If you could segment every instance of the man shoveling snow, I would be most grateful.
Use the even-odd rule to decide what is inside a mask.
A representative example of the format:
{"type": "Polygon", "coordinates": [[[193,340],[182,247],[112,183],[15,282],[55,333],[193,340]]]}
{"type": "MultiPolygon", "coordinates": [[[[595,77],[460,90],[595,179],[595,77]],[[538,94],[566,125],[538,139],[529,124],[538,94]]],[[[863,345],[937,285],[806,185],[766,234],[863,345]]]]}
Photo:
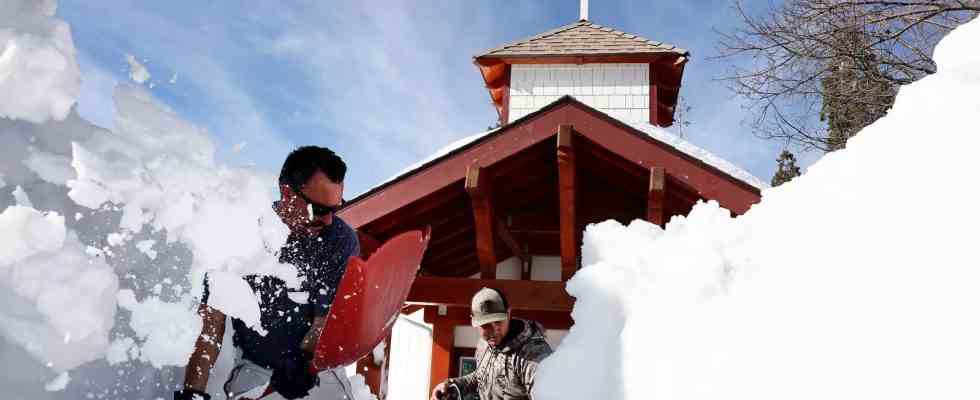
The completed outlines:
{"type": "MultiPolygon", "coordinates": [[[[271,385],[283,398],[294,399],[308,396],[320,399],[352,399],[350,382],[342,368],[327,370],[314,375],[310,368],[313,352],[350,257],[358,255],[360,251],[357,236],[353,229],[333,214],[342,202],[346,166],[339,156],[326,148],[307,146],[293,151],[284,162],[279,179],[281,198],[273,207],[291,232],[288,240],[280,251],[280,261],[295,265],[303,282],[298,290],[287,288],[286,283],[276,277],[252,275],[245,278],[258,298],[261,306],[261,326],[267,331],[264,335],[246,326],[243,321],[233,318],[236,363],[223,387],[229,399],[260,398],[271,385]]],[[[184,387],[173,395],[176,400],[211,399],[206,390],[209,375],[221,348],[225,327],[225,314],[208,305],[209,290],[207,281],[199,312],[203,321],[202,331],[186,368],[184,387]]]]}

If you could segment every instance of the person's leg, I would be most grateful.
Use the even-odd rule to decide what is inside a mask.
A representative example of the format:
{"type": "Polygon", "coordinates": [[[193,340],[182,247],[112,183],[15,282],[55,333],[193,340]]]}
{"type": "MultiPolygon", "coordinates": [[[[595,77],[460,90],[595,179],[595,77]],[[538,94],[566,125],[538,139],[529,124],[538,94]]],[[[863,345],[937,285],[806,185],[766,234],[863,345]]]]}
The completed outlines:
{"type": "Polygon", "coordinates": [[[224,390],[228,399],[234,400],[257,399],[264,393],[271,380],[272,371],[259,366],[245,359],[239,359],[224,386],[224,390]]]}
{"type": "Polygon", "coordinates": [[[350,383],[344,368],[337,368],[337,369],[321,371],[318,376],[320,380],[319,386],[315,387],[304,400],[354,400],[350,383]]]}

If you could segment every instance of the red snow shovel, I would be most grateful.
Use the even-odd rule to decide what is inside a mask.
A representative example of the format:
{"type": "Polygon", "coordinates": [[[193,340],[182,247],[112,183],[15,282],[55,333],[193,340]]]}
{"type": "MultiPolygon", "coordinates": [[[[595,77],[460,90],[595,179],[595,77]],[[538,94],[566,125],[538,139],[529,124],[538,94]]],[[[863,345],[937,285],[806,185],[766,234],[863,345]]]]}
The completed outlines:
{"type": "MultiPolygon", "coordinates": [[[[365,261],[358,257],[351,257],[327,317],[326,325],[319,337],[310,371],[315,374],[321,371],[348,365],[371,353],[374,348],[389,335],[412,286],[430,238],[431,228],[426,228],[424,232],[417,230],[402,233],[384,243],[365,261]]],[[[275,388],[270,387],[260,398],[275,392],[275,388]]]]}

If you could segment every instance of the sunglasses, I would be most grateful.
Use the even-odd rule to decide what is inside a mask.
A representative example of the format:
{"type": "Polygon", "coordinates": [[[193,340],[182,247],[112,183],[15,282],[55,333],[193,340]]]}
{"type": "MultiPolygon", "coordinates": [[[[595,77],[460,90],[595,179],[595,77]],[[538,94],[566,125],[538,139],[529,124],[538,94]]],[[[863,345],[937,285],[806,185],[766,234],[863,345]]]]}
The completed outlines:
{"type": "Polygon", "coordinates": [[[306,202],[310,206],[312,210],[312,214],[318,217],[336,213],[345,203],[343,199],[341,200],[341,204],[337,206],[330,206],[324,205],[313,200],[308,197],[298,188],[292,187],[293,192],[306,202]]]}

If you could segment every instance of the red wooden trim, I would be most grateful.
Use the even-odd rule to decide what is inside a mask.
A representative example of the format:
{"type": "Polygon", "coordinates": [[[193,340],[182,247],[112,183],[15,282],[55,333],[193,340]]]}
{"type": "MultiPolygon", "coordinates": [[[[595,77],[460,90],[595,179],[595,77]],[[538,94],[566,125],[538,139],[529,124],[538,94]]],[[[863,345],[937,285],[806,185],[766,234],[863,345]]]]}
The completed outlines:
{"type": "Polygon", "coordinates": [[[671,64],[675,63],[678,58],[684,58],[680,54],[674,53],[648,53],[644,54],[630,53],[623,53],[619,54],[612,53],[608,54],[582,55],[551,55],[517,56],[483,57],[477,59],[477,65],[494,65],[495,63],[516,64],[578,64],[601,63],[662,63],[671,64]]]}
{"type": "Polygon", "coordinates": [[[495,279],[497,262],[495,251],[494,234],[496,221],[491,200],[492,187],[487,173],[483,172],[479,166],[469,166],[466,172],[465,189],[470,196],[473,210],[477,253],[481,268],[481,278],[488,279],[495,279]]]}
{"type": "Polygon", "coordinates": [[[576,191],[575,154],[573,147],[572,130],[572,125],[560,125],[557,142],[557,163],[559,178],[559,195],[560,237],[562,281],[568,281],[577,269],[578,262],[576,240],[576,203],[575,199],[576,191]]]}
{"type": "Polygon", "coordinates": [[[575,300],[565,292],[564,282],[531,281],[519,280],[501,280],[435,277],[427,277],[419,276],[414,282],[406,303],[410,304],[433,305],[443,305],[457,307],[469,307],[473,295],[483,287],[491,287],[502,291],[513,309],[552,311],[570,311],[575,300]]]}
{"type": "Polygon", "coordinates": [[[505,125],[510,122],[509,118],[510,100],[511,70],[511,65],[507,64],[505,68],[504,76],[502,78],[502,89],[504,90],[502,100],[500,105],[499,122],[501,126],[505,125]]]}
{"type": "Polygon", "coordinates": [[[647,207],[647,220],[652,223],[662,227],[666,224],[664,211],[665,191],[665,170],[661,167],[650,167],[650,176],[647,207]]]}
{"type": "Polygon", "coordinates": [[[388,215],[434,192],[454,184],[461,184],[467,165],[488,166],[514,155],[529,147],[554,137],[554,127],[560,124],[573,124],[578,134],[644,168],[654,165],[661,166],[671,171],[679,181],[699,191],[701,197],[718,201],[720,205],[740,215],[760,199],[759,190],[666,144],[657,141],[605,115],[590,109],[573,98],[568,97],[546,109],[515,124],[510,125],[475,144],[455,152],[360,199],[344,208],[339,214],[352,227],[357,228],[388,215]]]}
{"type": "Polygon", "coordinates": [[[454,325],[450,322],[436,321],[433,325],[433,336],[431,360],[430,373],[430,393],[435,386],[449,378],[451,355],[454,342],[454,325]]]}

